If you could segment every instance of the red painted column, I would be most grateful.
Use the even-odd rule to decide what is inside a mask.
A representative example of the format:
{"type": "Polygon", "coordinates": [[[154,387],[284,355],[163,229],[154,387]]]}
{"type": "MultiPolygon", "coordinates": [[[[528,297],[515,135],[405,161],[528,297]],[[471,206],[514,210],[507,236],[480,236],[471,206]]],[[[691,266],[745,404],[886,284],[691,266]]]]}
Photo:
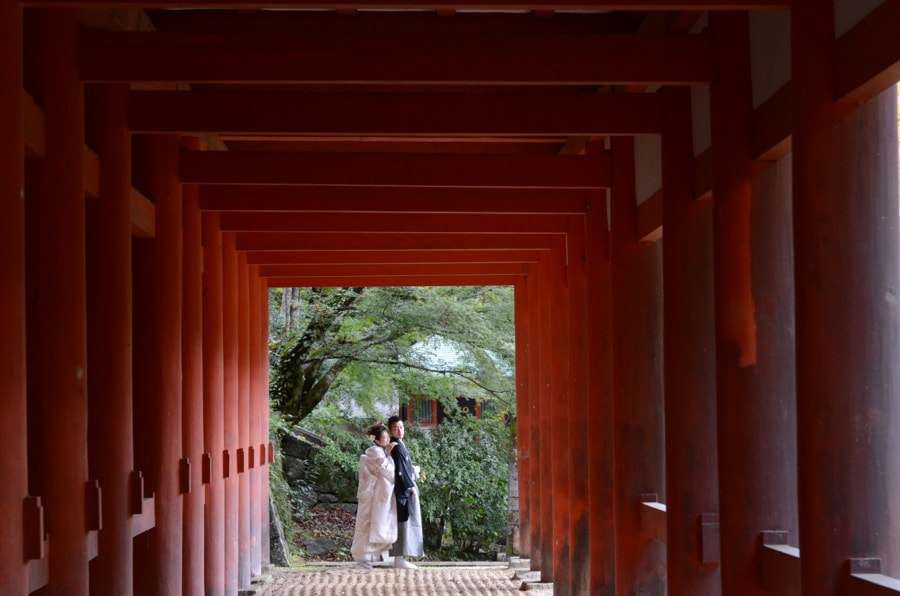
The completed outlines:
{"type": "Polygon", "coordinates": [[[251,503],[250,498],[250,471],[248,458],[250,451],[250,417],[251,413],[250,398],[250,306],[249,273],[246,253],[238,253],[238,356],[239,384],[238,407],[238,444],[242,451],[238,458],[239,520],[238,581],[240,588],[249,587],[251,578],[250,530],[251,503]]]}
{"type": "Polygon", "coordinates": [[[540,570],[542,563],[542,525],[545,515],[541,500],[545,491],[541,479],[544,472],[544,460],[541,447],[545,421],[544,410],[541,406],[543,381],[540,358],[542,337],[541,333],[542,305],[540,298],[540,264],[530,265],[530,273],[527,280],[529,341],[530,345],[529,363],[530,377],[529,395],[530,457],[529,499],[530,525],[529,530],[531,547],[529,551],[531,570],[540,570]]]}
{"type": "Polygon", "coordinates": [[[87,295],[88,357],[91,371],[90,390],[88,397],[88,439],[90,476],[99,480],[102,491],[103,526],[98,536],[98,557],[91,563],[90,576],[91,592],[97,594],[131,594],[133,587],[133,542],[130,500],[130,483],[134,462],[134,440],[132,396],[132,249],[130,202],[131,180],[131,140],[126,121],[127,86],[93,85],[86,88],[86,103],[89,126],[88,141],[100,157],[100,197],[89,201],[87,208],[87,295]]]}
{"type": "Polygon", "coordinates": [[[183,538],[182,595],[187,596],[199,596],[204,594],[204,494],[202,468],[204,445],[203,388],[203,270],[202,226],[197,185],[184,185],[182,191],[183,258],[182,369],[182,454],[189,466],[187,470],[189,489],[183,496],[183,538]]]}
{"type": "Polygon", "coordinates": [[[75,58],[79,21],[79,10],[29,10],[29,71],[33,76],[30,90],[44,107],[46,136],[45,159],[29,161],[26,200],[27,381],[28,387],[29,493],[43,497],[46,530],[50,538],[52,554],[49,558],[49,593],[87,594],[89,590],[88,563],[88,531],[100,513],[87,511],[87,372],[84,181],[83,177],[84,123],[83,95],[75,58]]]}
{"type": "MultiPolygon", "coordinates": [[[[713,195],[715,287],[719,486],[722,562],[722,593],[732,595],[757,595],[763,590],[759,571],[761,562],[760,533],[769,530],[794,531],[791,538],[796,545],[796,416],[793,367],[793,306],[789,187],[776,194],[770,182],[753,183],[752,130],[753,117],[749,46],[749,18],[746,12],[716,12],[709,15],[719,76],[711,86],[711,112],[713,155],[713,195]]],[[[773,176],[780,168],[771,166],[773,176]]]]}
{"type": "Polygon", "coordinates": [[[544,446],[550,456],[553,511],[553,543],[552,548],[554,593],[569,594],[571,585],[569,518],[571,479],[569,471],[569,459],[573,456],[570,450],[568,401],[569,347],[568,343],[569,329],[569,289],[567,284],[565,235],[558,235],[553,237],[547,289],[550,295],[551,307],[551,319],[549,351],[550,363],[549,403],[551,436],[544,446]]]}
{"type": "Polygon", "coordinates": [[[568,517],[570,582],[569,589],[571,594],[590,594],[591,556],[590,530],[592,521],[589,509],[589,481],[591,452],[588,439],[589,434],[590,406],[593,397],[588,384],[588,291],[586,255],[586,217],[582,215],[569,216],[566,238],[566,271],[569,302],[568,307],[568,438],[569,442],[567,460],[569,478],[568,517]]]}
{"type": "Polygon", "coordinates": [[[262,566],[269,566],[271,562],[270,553],[269,518],[270,513],[269,504],[269,467],[267,454],[269,442],[269,363],[268,340],[269,318],[269,289],[265,279],[260,279],[261,302],[260,309],[262,319],[261,323],[262,331],[260,356],[261,360],[261,369],[259,394],[261,402],[261,417],[260,422],[261,442],[266,454],[261,455],[260,459],[265,462],[260,471],[262,481],[260,485],[261,519],[260,526],[262,537],[261,552],[262,566]]]}
{"type": "Polygon", "coordinates": [[[666,547],[643,534],[641,526],[641,495],[656,494],[661,502],[665,502],[665,454],[663,366],[662,242],[642,243],[637,236],[637,212],[635,192],[634,139],[616,136],[612,141],[615,184],[611,190],[611,211],[612,325],[613,345],[612,388],[614,402],[615,454],[615,558],[617,594],[666,593],[666,547]]]}
{"type": "Polygon", "coordinates": [[[712,210],[710,204],[693,201],[692,190],[693,165],[689,90],[685,88],[665,88],[664,92],[664,128],[662,140],[664,249],[663,253],[664,305],[664,366],[668,588],[670,596],[719,594],[718,538],[712,531],[702,531],[701,515],[717,513],[716,403],[713,304],[712,210]]]}
{"type": "Polygon", "coordinates": [[[173,135],[135,136],[134,183],[152,198],[155,204],[156,236],[152,239],[139,239],[134,242],[135,271],[135,352],[134,367],[135,459],[137,469],[144,471],[145,491],[155,493],[155,527],[135,540],[135,590],[139,593],[175,593],[182,589],[182,501],[179,484],[179,472],[182,449],[182,213],[181,186],[178,180],[178,137],[173,135]]]}
{"type": "Polygon", "coordinates": [[[589,425],[588,464],[590,531],[590,583],[587,589],[575,593],[615,594],[616,579],[615,564],[615,543],[614,476],[615,470],[612,377],[611,267],[605,191],[590,194],[586,219],[587,295],[587,324],[583,326],[587,336],[586,352],[589,356],[588,373],[587,415],[581,414],[589,425]]]}
{"type": "Polygon", "coordinates": [[[900,531],[896,515],[897,496],[900,492],[900,383],[897,292],[900,285],[898,264],[897,112],[895,87],[857,107],[833,104],[831,93],[834,23],[831,6],[803,0],[796,4],[792,16],[793,172],[800,540],[802,593],[827,595],[855,593],[848,583],[848,558],[880,557],[883,574],[900,577],[900,531]]]}
{"type": "Polygon", "coordinates": [[[552,293],[551,289],[552,279],[551,274],[552,264],[550,251],[540,256],[539,267],[539,280],[538,284],[541,325],[539,329],[539,390],[540,416],[538,420],[540,425],[540,531],[539,566],[542,582],[553,582],[555,577],[554,560],[554,523],[553,506],[554,502],[552,454],[551,447],[557,448],[554,438],[551,411],[552,406],[551,379],[551,372],[553,353],[551,342],[552,293]]]}
{"type": "Polygon", "coordinates": [[[223,452],[226,462],[223,466],[224,486],[225,585],[226,593],[232,594],[238,590],[238,544],[239,486],[237,477],[238,419],[238,283],[237,256],[234,233],[223,233],[223,357],[224,367],[223,452]]]}
{"type": "Polygon", "coordinates": [[[249,266],[249,278],[248,282],[249,304],[250,411],[250,429],[248,442],[253,449],[249,468],[251,513],[250,520],[250,570],[251,576],[261,575],[262,505],[262,482],[268,482],[267,476],[262,475],[267,471],[260,461],[262,437],[261,424],[264,410],[268,408],[267,392],[262,391],[261,383],[265,356],[264,349],[266,342],[262,321],[263,293],[258,274],[258,265],[249,266]]]}
{"type": "Polygon", "coordinates": [[[224,485],[222,478],[224,436],[224,380],[222,248],[222,235],[218,213],[203,213],[202,218],[203,266],[203,399],[205,479],[206,483],[205,505],[204,544],[205,594],[219,596],[225,594],[225,539],[224,528],[225,518],[224,485]]]}
{"type": "Polygon", "coordinates": [[[27,425],[25,300],[25,220],[24,137],[22,103],[23,77],[23,28],[22,9],[17,2],[5,2],[0,7],[0,156],[0,214],[0,280],[0,329],[4,330],[4,338],[0,345],[0,432],[0,448],[4,454],[0,466],[0,528],[23,528],[25,532],[11,532],[0,541],[0,593],[17,594],[26,593],[28,584],[25,545],[22,538],[26,531],[33,542],[41,539],[36,528],[24,528],[23,503],[28,491],[27,425]]]}
{"type": "Polygon", "coordinates": [[[530,523],[531,513],[529,500],[531,487],[530,478],[532,471],[532,455],[529,383],[529,363],[530,357],[528,283],[527,278],[514,284],[514,315],[516,350],[516,393],[517,397],[516,416],[517,485],[519,510],[517,523],[518,531],[518,542],[516,546],[516,552],[525,557],[529,556],[531,549],[530,523]]]}

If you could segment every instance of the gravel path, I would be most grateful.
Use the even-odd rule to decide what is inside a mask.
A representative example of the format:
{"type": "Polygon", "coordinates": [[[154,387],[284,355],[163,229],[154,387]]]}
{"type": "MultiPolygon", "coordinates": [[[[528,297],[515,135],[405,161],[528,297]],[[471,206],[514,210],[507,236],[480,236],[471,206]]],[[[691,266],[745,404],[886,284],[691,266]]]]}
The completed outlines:
{"type": "MultiPolygon", "coordinates": [[[[416,570],[403,570],[390,567],[376,567],[370,570],[361,569],[349,563],[322,567],[301,569],[277,568],[272,571],[271,579],[265,583],[257,593],[261,596],[288,595],[293,596],[390,596],[413,595],[419,596],[472,595],[494,596],[519,594],[523,582],[515,577],[515,571],[504,564],[497,565],[459,566],[421,566],[416,570]]],[[[539,590],[544,594],[551,594],[551,590],[539,590]]]]}

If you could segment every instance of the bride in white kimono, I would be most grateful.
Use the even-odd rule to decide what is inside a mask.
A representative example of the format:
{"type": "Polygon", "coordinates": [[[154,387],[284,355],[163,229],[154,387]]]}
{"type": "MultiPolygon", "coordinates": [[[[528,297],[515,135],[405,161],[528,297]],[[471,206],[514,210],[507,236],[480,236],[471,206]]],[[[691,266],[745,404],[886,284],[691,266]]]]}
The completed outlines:
{"type": "Polygon", "coordinates": [[[367,429],[367,434],[373,438],[375,444],[367,449],[360,458],[359,471],[359,482],[357,494],[358,505],[354,537],[351,548],[351,553],[358,566],[371,569],[371,562],[378,560],[380,554],[390,548],[397,538],[397,520],[396,501],[394,497],[394,483],[395,473],[394,462],[390,454],[394,446],[391,442],[388,429],[382,424],[377,424],[367,429]]]}

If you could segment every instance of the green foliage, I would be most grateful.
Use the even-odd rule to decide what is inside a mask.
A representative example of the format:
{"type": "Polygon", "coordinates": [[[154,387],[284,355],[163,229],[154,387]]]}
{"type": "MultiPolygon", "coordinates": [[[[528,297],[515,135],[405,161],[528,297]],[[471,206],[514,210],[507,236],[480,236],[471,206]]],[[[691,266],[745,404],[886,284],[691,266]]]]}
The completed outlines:
{"type": "Polygon", "coordinates": [[[467,554],[490,553],[493,546],[504,543],[506,534],[508,502],[509,431],[498,419],[479,420],[465,415],[452,415],[448,421],[436,427],[425,430],[412,427],[409,434],[410,451],[424,473],[419,482],[422,498],[423,520],[426,530],[426,540],[431,548],[440,548],[442,538],[448,533],[455,547],[467,554]]]}
{"type": "MultiPolygon", "coordinates": [[[[276,512],[282,524],[287,545],[292,545],[296,536],[297,527],[294,521],[294,515],[293,494],[283,473],[282,462],[282,457],[280,449],[276,449],[274,462],[268,466],[269,472],[269,485],[276,512]]],[[[271,410],[270,415],[270,435],[275,445],[280,445],[280,439],[286,429],[283,417],[275,410],[271,410]]]]}
{"type": "Polygon", "coordinates": [[[271,389],[274,402],[283,413],[298,423],[327,397],[332,403],[354,402],[367,414],[374,413],[377,401],[397,403],[402,395],[424,394],[448,401],[460,395],[510,407],[514,402],[513,288],[504,287],[422,287],[283,289],[270,292],[270,329],[272,354],[271,389]],[[435,339],[452,344],[455,361],[443,364],[423,356],[419,349],[425,341],[435,339]]]}

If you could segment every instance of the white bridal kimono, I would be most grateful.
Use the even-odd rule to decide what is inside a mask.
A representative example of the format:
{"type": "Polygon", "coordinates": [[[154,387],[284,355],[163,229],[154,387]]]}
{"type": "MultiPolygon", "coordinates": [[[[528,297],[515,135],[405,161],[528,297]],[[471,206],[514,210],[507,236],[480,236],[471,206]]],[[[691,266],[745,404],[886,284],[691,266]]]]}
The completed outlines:
{"type": "Polygon", "coordinates": [[[393,492],[395,471],[393,459],[387,455],[382,447],[373,444],[360,458],[358,489],[357,493],[358,505],[354,537],[351,548],[351,553],[357,562],[378,560],[380,553],[389,549],[397,538],[397,518],[396,503],[393,492]]]}

